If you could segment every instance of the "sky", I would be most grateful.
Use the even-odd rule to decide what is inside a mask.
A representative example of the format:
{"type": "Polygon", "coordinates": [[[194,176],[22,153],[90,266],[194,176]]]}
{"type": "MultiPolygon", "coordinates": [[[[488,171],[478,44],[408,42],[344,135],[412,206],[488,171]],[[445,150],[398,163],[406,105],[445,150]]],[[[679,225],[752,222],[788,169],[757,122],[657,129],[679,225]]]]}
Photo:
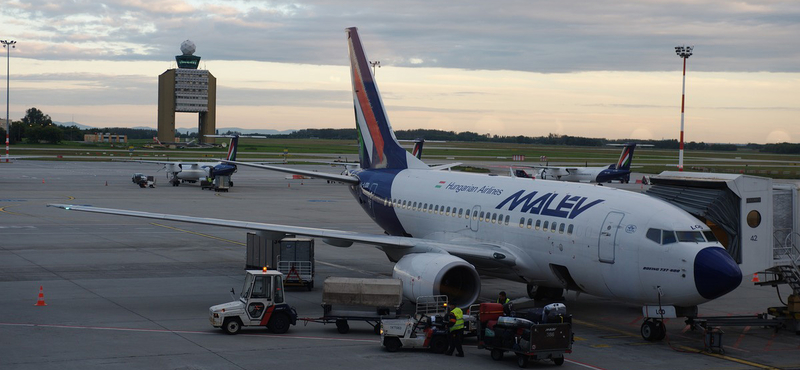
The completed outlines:
{"type": "MultiPolygon", "coordinates": [[[[393,129],[435,129],[507,135],[539,136],[556,134],[617,139],[678,139],[681,119],[682,60],[675,53],[674,46],[694,45],[694,55],[687,60],[685,114],[685,141],[720,143],[800,142],[800,1],[659,0],[515,1],[292,1],[109,0],[105,1],[3,0],[0,9],[0,39],[18,41],[10,53],[10,119],[18,120],[33,106],[60,122],[73,122],[96,127],[157,127],[157,76],[173,67],[182,41],[193,40],[203,67],[217,78],[217,126],[272,130],[354,127],[345,27],[357,26],[369,58],[382,62],[376,76],[393,129]]],[[[177,127],[196,127],[197,114],[178,113],[177,127]]]]}

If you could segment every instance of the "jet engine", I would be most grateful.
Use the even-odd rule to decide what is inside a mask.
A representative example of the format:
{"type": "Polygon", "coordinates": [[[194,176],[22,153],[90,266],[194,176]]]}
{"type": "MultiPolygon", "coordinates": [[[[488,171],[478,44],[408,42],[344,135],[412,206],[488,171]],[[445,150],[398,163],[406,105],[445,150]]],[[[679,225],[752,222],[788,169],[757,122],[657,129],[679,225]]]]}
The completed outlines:
{"type": "Polygon", "coordinates": [[[481,286],[480,278],[474,266],[462,259],[449,254],[439,253],[416,253],[403,256],[395,265],[393,271],[393,277],[399,279],[403,282],[403,295],[414,302],[419,296],[442,295],[448,295],[450,304],[459,307],[466,307],[476,301],[479,295],[481,286]]]}

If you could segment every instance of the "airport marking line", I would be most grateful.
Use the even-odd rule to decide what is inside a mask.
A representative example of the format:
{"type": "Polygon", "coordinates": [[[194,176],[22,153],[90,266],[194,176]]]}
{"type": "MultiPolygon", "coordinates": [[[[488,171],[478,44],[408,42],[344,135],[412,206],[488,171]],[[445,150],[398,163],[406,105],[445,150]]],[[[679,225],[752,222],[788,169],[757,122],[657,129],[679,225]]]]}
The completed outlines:
{"type": "Polygon", "coordinates": [[[12,206],[3,206],[5,207],[0,207],[0,212],[7,213],[5,214],[18,215],[24,215],[26,214],[17,213],[5,210],[5,208],[10,207],[12,206]]]}
{"type": "MultiPolygon", "coordinates": [[[[43,328],[66,329],[98,330],[152,333],[187,334],[212,335],[224,335],[217,332],[158,329],[130,328],[90,326],[70,325],[44,324],[22,323],[0,323],[0,326],[29,327],[43,328]]],[[[291,339],[316,340],[324,340],[348,342],[376,343],[380,343],[380,340],[370,339],[339,338],[333,337],[302,336],[294,335],[258,334],[240,333],[240,336],[260,337],[282,339],[287,338],[291,339]]]]}
{"type": "MultiPolygon", "coordinates": [[[[779,370],[779,368],[767,365],[757,363],[729,356],[705,351],[690,347],[681,345],[677,345],[675,348],[692,353],[700,354],[720,359],[738,363],[757,368],[769,370],[779,370]]],[[[582,320],[573,319],[573,323],[588,326],[597,329],[615,332],[631,337],[639,338],[639,335],[626,331],[602,325],[590,323],[582,320]]]]}

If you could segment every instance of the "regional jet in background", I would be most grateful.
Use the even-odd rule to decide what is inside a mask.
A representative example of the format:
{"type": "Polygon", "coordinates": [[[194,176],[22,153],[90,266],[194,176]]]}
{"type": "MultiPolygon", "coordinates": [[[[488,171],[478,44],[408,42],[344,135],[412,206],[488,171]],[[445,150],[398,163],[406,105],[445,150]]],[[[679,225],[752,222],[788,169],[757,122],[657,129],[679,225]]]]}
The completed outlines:
{"type": "Polygon", "coordinates": [[[558,298],[567,289],[645,306],[648,313],[658,310],[662,315],[648,318],[642,325],[642,336],[649,340],[662,340],[666,331],[661,318],[697,315],[697,305],[722,296],[739,286],[743,272],[716,239],[708,226],[674,205],[643,194],[585,184],[544,181],[522,181],[514,178],[434,170],[400,146],[393,132],[356,28],[347,28],[346,32],[349,49],[355,115],[359,138],[360,167],[345,175],[329,174],[284,167],[229,161],[235,164],[331,180],[346,184],[360,206],[384,232],[373,234],[327,229],[61,204],[49,205],[65,209],[263,231],[275,235],[303,235],[320,238],[332,246],[349,247],[355,242],[373,245],[380,249],[394,262],[393,277],[402,280],[405,297],[413,301],[419,296],[447,294],[452,304],[465,308],[479,298],[482,274],[527,284],[529,295],[539,298],[558,298]]]}
{"type": "MultiPolygon", "coordinates": [[[[174,186],[178,186],[184,182],[193,183],[208,178],[213,179],[217,176],[230,176],[237,171],[237,165],[223,161],[207,162],[161,161],[139,160],[127,160],[132,162],[162,164],[170,183],[174,186]]],[[[237,155],[239,135],[205,135],[208,137],[227,138],[231,139],[227,155],[225,160],[230,161],[235,161],[237,155]]],[[[247,136],[247,138],[267,138],[264,136],[247,136]]],[[[233,186],[232,180],[229,185],[233,186]]]]}
{"type": "MultiPolygon", "coordinates": [[[[617,163],[601,167],[576,167],[542,166],[532,166],[536,171],[535,178],[574,182],[580,182],[603,183],[617,181],[627,184],[630,180],[630,171],[634,150],[638,144],[635,143],[623,144],[623,150],[617,163]]],[[[512,171],[512,175],[517,175],[520,173],[512,171]]],[[[639,146],[652,146],[639,144],[639,146]]],[[[618,146],[615,143],[610,145],[618,146]]]]}

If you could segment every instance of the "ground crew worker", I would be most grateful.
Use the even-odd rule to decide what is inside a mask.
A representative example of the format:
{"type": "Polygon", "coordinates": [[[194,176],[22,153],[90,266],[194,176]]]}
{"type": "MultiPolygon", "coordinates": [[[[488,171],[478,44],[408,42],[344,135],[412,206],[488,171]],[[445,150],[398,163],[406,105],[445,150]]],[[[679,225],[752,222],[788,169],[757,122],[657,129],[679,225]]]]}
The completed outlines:
{"type": "Polygon", "coordinates": [[[455,306],[447,315],[447,321],[449,328],[448,338],[449,340],[449,345],[448,350],[444,353],[447,355],[452,355],[454,351],[459,352],[455,355],[458,357],[464,357],[464,354],[462,346],[464,327],[463,313],[461,309],[455,306]]]}
{"type": "Polygon", "coordinates": [[[508,299],[505,291],[501,291],[498,296],[497,303],[503,304],[504,305],[510,302],[510,299],[508,299]]]}

